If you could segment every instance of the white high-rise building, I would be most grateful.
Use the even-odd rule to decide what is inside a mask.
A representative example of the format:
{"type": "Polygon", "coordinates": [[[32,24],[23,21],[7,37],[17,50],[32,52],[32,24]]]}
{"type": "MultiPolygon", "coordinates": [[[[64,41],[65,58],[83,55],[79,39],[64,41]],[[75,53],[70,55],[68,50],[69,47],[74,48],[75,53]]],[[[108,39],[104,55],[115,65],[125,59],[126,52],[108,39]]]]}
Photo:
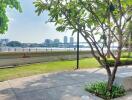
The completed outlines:
{"type": "Polygon", "coordinates": [[[70,37],[70,44],[73,44],[74,42],[74,38],[72,37],[70,37]]]}
{"type": "Polygon", "coordinates": [[[66,36],[64,36],[64,44],[67,44],[68,42],[68,37],[66,36]]]}

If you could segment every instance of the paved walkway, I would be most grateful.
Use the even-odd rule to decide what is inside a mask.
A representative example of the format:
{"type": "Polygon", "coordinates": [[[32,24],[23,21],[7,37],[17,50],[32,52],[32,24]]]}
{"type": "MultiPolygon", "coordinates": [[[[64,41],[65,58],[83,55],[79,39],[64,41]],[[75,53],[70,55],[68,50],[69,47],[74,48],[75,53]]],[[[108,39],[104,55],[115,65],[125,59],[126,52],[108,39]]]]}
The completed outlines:
{"type": "MultiPolygon", "coordinates": [[[[107,80],[106,74],[104,69],[90,69],[88,70],[84,70],[68,72],[64,72],[49,74],[37,75],[28,77],[20,78],[12,80],[5,81],[0,83],[0,100],[103,100],[89,93],[84,90],[84,86],[88,83],[90,83],[102,80],[102,81],[107,80]]],[[[128,92],[126,96],[121,98],[115,99],[118,100],[132,100],[132,92],[128,92]]],[[[118,73],[126,71],[125,72],[131,71],[132,73],[132,66],[128,66],[130,67],[124,67],[119,69],[118,73]]]]}

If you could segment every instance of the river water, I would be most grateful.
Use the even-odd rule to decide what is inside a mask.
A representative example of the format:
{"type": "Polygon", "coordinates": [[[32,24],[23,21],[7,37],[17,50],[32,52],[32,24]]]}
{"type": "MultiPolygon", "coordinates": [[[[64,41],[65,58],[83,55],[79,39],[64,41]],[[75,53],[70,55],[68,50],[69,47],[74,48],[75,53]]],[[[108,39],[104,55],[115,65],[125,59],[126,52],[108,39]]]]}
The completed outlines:
{"type": "MultiPolygon", "coordinates": [[[[46,52],[51,51],[75,51],[78,49],[74,48],[63,48],[49,47],[35,47],[31,48],[27,47],[29,48],[15,47],[1,47],[0,50],[0,52],[44,52],[48,51],[46,52]]],[[[88,48],[79,48],[80,51],[90,51],[91,49],[87,47],[88,48]]],[[[116,50],[115,46],[114,48],[110,48],[113,50],[116,50]]],[[[105,51],[107,50],[105,49],[104,49],[105,51]]],[[[124,49],[125,49],[125,48],[124,47],[124,49]]]]}

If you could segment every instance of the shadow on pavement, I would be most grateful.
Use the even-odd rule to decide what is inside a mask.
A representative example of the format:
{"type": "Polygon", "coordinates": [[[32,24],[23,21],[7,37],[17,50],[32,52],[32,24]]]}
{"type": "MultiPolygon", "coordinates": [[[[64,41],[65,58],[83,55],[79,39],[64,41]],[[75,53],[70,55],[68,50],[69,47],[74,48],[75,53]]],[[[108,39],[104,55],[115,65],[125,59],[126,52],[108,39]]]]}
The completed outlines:
{"type": "MultiPolygon", "coordinates": [[[[101,99],[96,97],[89,93],[84,90],[86,84],[98,81],[105,81],[107,80],[107,76],[101,73],[92,72],[84,71],[76,71],[74,72],[63,72],[51,74],[42,75],[38,75],[30,77],[28,77],[17,79],[6,81],[7,85],[9,85],[8,89],[5,85],[6,88],[1,89],[0,90],[0,100],[83,100],[84,97],[86,100],[101,100],[101,99]],[[90,98],[92,99],[89,99],[90,98]]],[[[1,85],[0,85],[0,88],[3,86],[1,85]]]]}

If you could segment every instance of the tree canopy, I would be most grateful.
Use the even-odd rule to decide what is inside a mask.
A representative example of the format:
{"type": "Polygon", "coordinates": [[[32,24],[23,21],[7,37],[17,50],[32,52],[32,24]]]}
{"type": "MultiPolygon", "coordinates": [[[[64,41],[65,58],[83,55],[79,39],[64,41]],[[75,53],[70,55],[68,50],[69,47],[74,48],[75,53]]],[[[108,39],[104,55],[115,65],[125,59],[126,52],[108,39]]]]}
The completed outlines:
{"type": "Polygon", "coordinates": [[[132,1],[130,0],[35,0],[34,4],[36,8],[36,13],[39,15],[45,11],[49,11],[49,17],[50,17],[48,21],[51,22],[55,23],[57,31],[73,30],[73,33],[79,32],[82,35],[89,45],[91,49],[91,53],[102,66],[106,69],[108,76],[108,90],[111,90],[111,87],[115,78],[115,75],[120,62],[121,52],[124,45],[123,40],[127,39],[125,32],[126,27],[131,19],[132,17],[132,1]],[[111,58],[112,57],[115,61],[114,68],[112,71],[110,68],[107,57],[106,56],[106,50],[109,50],[111,58]],[[117,45],[118,45],[116,51],[117,51],[116,55],[111,49],[111,44],[113,42],[116,41],[117,45]],[[109,39],[111,39],[110,41],[111,43],[108,43],[109,39]],[[112,37],[113,38],[108,38],[108,36],[112,37]],[[99,37],[99,39],[96,38],[99,37]],[[102,43],[101,45],[99,44],[102,43]]]}
{"type": "Polygon", "coordinates": [[[0,34],[1,34],[5,33],[8,29],[8,24],[9,20],[7,15],[6,12],[7,7],[11,8],[12,10],[14,8],[20,12],[22,12],[22,10],[20,4],[18,0],[0,0],[0,34]]]}
{"type": "Polygon", "coordinates": [[[7,42],[7,46],[12,47],[22,47],[22,43],[18,41],[10,41],[8,44],[7,42]]]}
{"type": "MultiPolygon", "coordinates": [[[[37,9],[36,8],[36,12],[39,16],[45,10],[49,11],[49,22],[54,22],[57,27],[56,29],[59,31],[72,30],[73,32],[74,33],[79,31],[80,33],[88,43],[90,46],[93,53],[94,53],[93,47],[94,49],[95,47],[97,52],[98,51],[100,57],[103,59],[106,54],[103,52],[104,48],[108,48],[109,50],[107,40],[108,42],[108,31],[110,31],[112,36],[112,39],[117,41],[118,43],[118,50],[121,51],[121,50],[123,46],[122,40],[125,39],[124,36],[125,27],[126,27],[132,16],[132,4],[131,0],[44,0],[37,0],[34,3],[37,9]],[[100,37],[98,41],[95,36],[96,36],[100,37]],[[100,45],[99,46],[99,42],[101,42],[104,44],[100,45]],[[109,22],[108,16],[110,15],[110,20],[109,22]]],[[[117,58],[112,53],[111,51],[111,56],[115,59],[117,58]]],[[[118,60],[119,60],[121,53],[122,52],[119,52],[118,55],[118,60]]],[[[99,58],[94,54],[94,56],[97,60],[99,58]]],[[[102,64],[101,60],[100,63],[102,64]]]]}

